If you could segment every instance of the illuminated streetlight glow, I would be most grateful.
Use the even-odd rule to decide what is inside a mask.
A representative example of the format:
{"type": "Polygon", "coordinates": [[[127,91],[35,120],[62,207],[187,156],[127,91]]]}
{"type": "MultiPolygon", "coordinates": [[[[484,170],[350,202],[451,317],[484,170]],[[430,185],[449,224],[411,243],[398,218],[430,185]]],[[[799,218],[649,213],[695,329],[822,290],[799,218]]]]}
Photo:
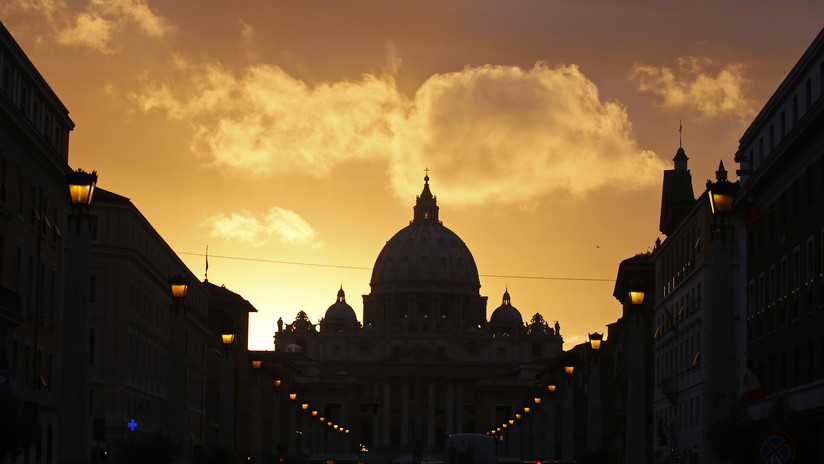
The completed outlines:
{"type": "Polygon", "coordinates": [[[76,171],[72,171],[67,174],[67,180],[71,202],[73,206],[80,207],[88,207],[91,203],[93,192],[96,186],[97,178],[97,174],[95,170],[90,173],[87,173],[81,169],[77,169],[76,171]]]}
{"type": "Polygon", "coordinates": [[[181,275],[177,275],[170,278],[170,286],[171,292],[173,299],[178,301],[183,299],[186,295],[188,287],[188,280],[185,276],[181,275]]]}
{"type": "Polygon", "coordinates": [[[603,338],[603,334],[601,333],[593,332],[595,333],[588,334],[591,347],[593,350],[597,350],[600,348],[603,338]]]}

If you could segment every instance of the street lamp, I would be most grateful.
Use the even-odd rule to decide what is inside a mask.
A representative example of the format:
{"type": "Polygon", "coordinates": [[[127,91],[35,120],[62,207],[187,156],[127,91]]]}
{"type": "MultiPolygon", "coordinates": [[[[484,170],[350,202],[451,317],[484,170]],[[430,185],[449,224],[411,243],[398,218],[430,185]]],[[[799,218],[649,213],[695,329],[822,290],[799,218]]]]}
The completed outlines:
{"type": "Polygon", "coordinates": [[[176,303],[180,303],[186,296],[188,288],[188,278],[181,274],[173,276],[169,279],[170,285],[171,294],[173,298],[176,303]]]}
{"type": "Polygon", "coordinates": [[[588,334],[591,347],[594,350],[599,350],[600,347],[603,339],[603,335],[604,334],[595,332],[595,333],[588,334]]]}
{"type": "Polygon", "coordinates": [[[289,395],[289,399],[292,400],[296,400],[297,396],[297,393],[293,392],[290,392],[289,395]]]}
{"type": "Polygon", "coordinates": [[[235,339],[235,334],[231,332],[226,332],[228,333],[222,333],[221,335],[222,343],[227,347],[233,344],[235,339]]]}
{"type": "Polygon", "coordinates": [[[94,189],[96,187],[97,177],[96,171],[88,173],[78,168],[76,171],[70,171],[67,175],[67,180],[71,202],[73,206],[78,209],[87,209],[91,202],[94,189]]]}
{"type": "Polygon", "coordinates": [[[530,407],[526,406],[522,409],[524,409],[524,413],[529,413],[531,409],[530,407]]]}
{"type": "Polygon", "coordinates": [[[547,385],[547,388],[550,393],[554,393],[556,390],[556,385],[552,384],[548,384],[550,385],[547,385]]]}
{"type": "Polygon", "coordinates": [[[261,368],[262,364],[262,360],[252,360],[251,363],[251,365],[253,369],[257,369],[261,368]]]}
{"type": "Polygon", "coordinates": [[[309,404],[307,403],[302,403],[301,405],[301,409],[304,410],[308,410],[309,404]]]}
{"type": "Polygon", "coordinates": [[[566,374],[571,375],[573,374],[574,370],[574,365],[570,364],[568,365],[564,365],[564,370],[566,374]]]}
{"type": "Polygon", "coordinates": [[[727,172],[724,168],[722,160],[716,173],[716,182],[707,181],[707,185],[708,195],[713,215],[718,216],[729,215],[732,211],[733,204],[738,185],[738,183],[732,183],[727,180],[727,172]]]}
{"type": "Polygon", "coordinates": [[[540,405],[541,404],[542,398],[539,396],[537,396],[533,398],[533,400],[536,405],[540,405]]]}
{"type": "Polygon", "coordinates": [[[644,300],[645,294],[644,290],[639,288],[640,289],[634,289],[629,291],[629,297],[632,305],[639,305],[643,304],[644,300]]]}
{"type": "Polygon", "coordinates": [[[280,379],[276,379],[272,381],[275,388],[277,388],[281,386],[282,382],[282,380],[280,379]]]}

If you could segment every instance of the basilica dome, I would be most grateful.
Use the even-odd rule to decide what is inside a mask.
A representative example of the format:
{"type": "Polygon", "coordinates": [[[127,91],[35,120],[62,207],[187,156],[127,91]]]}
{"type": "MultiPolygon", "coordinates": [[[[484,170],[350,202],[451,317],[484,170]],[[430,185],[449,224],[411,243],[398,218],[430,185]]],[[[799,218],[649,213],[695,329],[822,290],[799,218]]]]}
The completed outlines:
{"type": "Polygon", "coordinates": [[[439,221],[436,197],[432,195],[426,175],[423,191],[417,198],[413,218],[409,225],[398,232],[387,242],[378,256],[374,266],[371,281],[372,294],[378,294],[387,291],[393,291],[403,287],[425,289],[426,287],[449,288],[453,291],[477,294],[480,284],[477,268],[473,257],[467,246],[458,236],[439,221]]]}
{"type": "Polygon", "coordinates": [[[510,324],[521,325],[523,322],[521,314],[515,307],[511,305],[511,300],[507,289],[503,296],[502,305],[497,308],[490,316],[490,324],[510,324]]]}
{"type": "Polygon", "coordinates": [[[324,319],[328,321],[357,321],[356,315],[353,309],[345,300],[345,294],[341,286],[338,292],[336,302],[327,309],[324,319]]]}
{"type": "Polygon", "coordinates": [[[345,301],[345,294],[341,286],[337,294],[337,300],[327,310],[324,317],[320,322],[321,332],[345,332],[358,329],[360,326],[353,308],[345,301]]]}
{"type": "Polygon", "coordinates": [[[524,334],[526,329],[523,323],[522,317],[520,313],[511,303],[510,296],[507,289],[503,295],[502,304],[490,315],[489,326],[493,334],[498,335],[511,336],[524,334]]]}

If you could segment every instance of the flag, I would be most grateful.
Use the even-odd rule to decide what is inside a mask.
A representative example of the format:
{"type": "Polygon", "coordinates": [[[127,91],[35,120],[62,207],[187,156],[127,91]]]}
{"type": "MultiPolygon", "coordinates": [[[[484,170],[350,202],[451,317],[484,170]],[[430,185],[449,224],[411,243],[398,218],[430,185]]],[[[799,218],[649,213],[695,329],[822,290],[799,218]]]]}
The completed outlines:
{"type": "Polygon", "coordinates": [[[746,199],[746,206],[744,212],[744,218],[745,230],[748,232],[754,228],[760,220],[763,215],[763,213],[760,207],[751,194],[748,193],[746,199]]]}
{"type": "Polygon", "coordinates": [[[741,402],[746,405],[754,403],[763,400],[766,396],[757,376],[754,368],[748,359],[747,361],[746,370],[742,386],[742,391],[741,402]]]}

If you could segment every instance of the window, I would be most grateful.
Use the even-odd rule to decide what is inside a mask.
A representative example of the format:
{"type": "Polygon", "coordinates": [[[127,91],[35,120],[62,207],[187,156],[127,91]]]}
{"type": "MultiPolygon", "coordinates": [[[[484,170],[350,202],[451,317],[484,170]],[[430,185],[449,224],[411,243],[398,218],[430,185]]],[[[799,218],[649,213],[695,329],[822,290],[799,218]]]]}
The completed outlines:
{"type": "Polygon", "coordinates": [[[800,246],[796,246],[793,252],[792,275],[792,287],[791,310],[791,315],[790,313],[791,320],[796,320],[799,315],[799,305],[801,270],[801,255],[800,246]]]}
{"type": "Polygon", "coordinates": [[[811,80],[809,79],[808,78],[805,84],[805,110],[809,110],[811,106],[812,101],[811,84],[811,80]]]}
{"type": "Polygon", "coordinates": [[[805,313],[812,313],[813,309],[813,301],[812,292],[814,281],[814,261],[815,257],[814,248],[814,237],[810,236],[807,241],[806,248],[806,272],[804,284],[804,291],[803,295],[804,301],[804,307],[805,313]]]}
{"type": "Polygon", "coordinates": [[[8,162],[4,157],[0,162],[0,201],[5,201],[8,197],[10,193],[8,190],[8,162]]]}
{"type": "Polygon", "coordinates": [[[89,304],[97,304],[97,280],[95,276],[89,276],[89,304]]]}
{"type": "Polygon", "coordinates": [[[763,311],[766,305],[766,293],[765,276],[763,272],[758,276],[758,310],[759,312],[763,311]]]}
{"type": "Polygon", "coordinates": [[[96,332],[94,328],[89,328],[89,364],[94,366],[95,362],[96,354],[95,350],[96,344],[95,345],[96,332]]]}
{"type": "Polygon", "coordinates": [[[795,97],[794,95],[792,102],[793,118],[793,122],[794,124],[798,122],[798,99],[797,94],[795,97]]]}

